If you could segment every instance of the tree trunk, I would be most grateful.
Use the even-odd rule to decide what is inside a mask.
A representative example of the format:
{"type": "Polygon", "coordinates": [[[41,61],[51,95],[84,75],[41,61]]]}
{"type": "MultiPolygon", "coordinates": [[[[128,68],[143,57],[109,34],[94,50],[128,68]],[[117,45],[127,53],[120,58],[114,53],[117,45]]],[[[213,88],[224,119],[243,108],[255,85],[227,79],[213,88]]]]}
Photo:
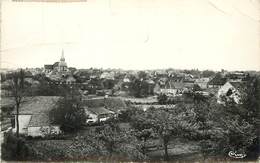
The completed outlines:
{"type": "Polygon", "coordinates": [[[168,145],[166,141],[164,141],[164,150],[165,152],[164,159],[166,162],[169,158],[168,153],[168,145]]]}
{"type": "Polygon", "coordinates": [[[19,137],[19,104],[17,104],[16,107],[16,136],[19,137]]]}
{"type": "Polygon", "coordinates": [[[144,137],[143,142],[143,153],[145,156],[146,152],[146,139],[144,137]]]}

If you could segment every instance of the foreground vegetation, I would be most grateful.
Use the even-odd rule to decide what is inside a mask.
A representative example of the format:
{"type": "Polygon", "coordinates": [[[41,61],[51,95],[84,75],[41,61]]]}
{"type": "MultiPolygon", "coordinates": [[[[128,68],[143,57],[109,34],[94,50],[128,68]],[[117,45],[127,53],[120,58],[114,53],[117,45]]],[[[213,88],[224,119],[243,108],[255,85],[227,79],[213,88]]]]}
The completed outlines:
{"type": "MultiPolygon", "coordinates": [[[[246,86],[242,93],[241,103],[238,104],[230,98],[222,99],[226,102],[220,105],[214,97],[206,99],[199,97],[191,93],[190,97],[194,99],[191,103],[179,103],[169,108],[154,108],[152,107],[145,111],[129,106],[126,110],[120,113],[118,119],[112,119],[104,124],[96,126],[82,126],[82,121],[80,121],[81,127],[76,126],[78,130],[67,130],[67,133],[59,138],[49,138],[34,140],[7,134],[4,144],[2,146],[2,157],[6,160],[78,160],[117,160],[132,161],[155,160],[167,160],[184,159],[179,157],[176,148],[179,148],[181,144],[187,144],[186,154],[207,158],[217,156],[218,158],[229,159],[228,153],[231,151],[245,156],[242,160],[256,160],[259,155],[259,121],[260,91],[259,78],[255,77],[250,77],[247,81],[246,86]]],[[[66,105],[67,110],[71,111],[67,103],[61,102],[61,105],[66,105]]],[[[63,119],[64,124],[68,122],[72,122],[71,119],[63,119]]],[[[70,106],[76,108],[81,106],[73,105],[70,106]]],[[[73,120],[73,125],[77,122],[73,120]]],[[[185,153],[180,154],[185,156],[185,153]]]]}

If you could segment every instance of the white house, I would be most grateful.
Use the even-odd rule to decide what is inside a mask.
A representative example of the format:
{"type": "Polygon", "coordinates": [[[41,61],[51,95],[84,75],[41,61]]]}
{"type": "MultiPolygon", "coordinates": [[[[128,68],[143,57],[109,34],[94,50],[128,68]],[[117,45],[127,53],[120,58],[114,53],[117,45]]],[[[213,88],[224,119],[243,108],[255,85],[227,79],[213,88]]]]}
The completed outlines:
{"type": "MultiPolygon", "coordinates": [[[[19,126],[19,133],[28,136],[30,136],[34,137],[39,136],[43,137],[50,134],[57,134],[61,133],[60,126],[58,125],[51,124],[51,122],[49,118],[49,112],[56,106],[58,101],[59,101],[60,97],[54,96],[37,96],[35,97],[31,97],[25,98],[20,107],[19,116],[18,114],[19,126]]],[[[15,109],[13,113],[14,117],[14,125],[13,132],[16,132],[17,123],[16,122],[16,112],[15,109]]]]}
{"type": "Polygon", "coordinates": [[[94,123],[103,122],[115,116],[115,113],[114,112],[109,110],[104,107],[85,107],[85,111],[86,113],[89,117],[86,121],[86,123],[94,123]]]}
{"type": "Polygon", "coordinates": [[[156,91],[154,90],[155,93],[159,94],[158,93],[158,91],[160,95],[160,93],[174,96],[179,96],[177,95],[182,94],[185,89],[186,86],[184,85],[186,84],[181,81],[167,81],[165,85],[161,87],[157,84],[155,87],[155,88],[158,89],[159,86],[159,91],[157,89],[156,91]]]}
{"type": "Polygon", "coordinates": [[[102,79],[114,80],[114,76],[115,76],[114,72],[103,72],[100,76],[101,80],[102,79]]]}
{"type": "Polygon", "coordinates": [[[222,98],[224,97],[228,97],[233,99],[236,103],[239,103],[241,99],[241,93],[242,83],[240,82],[227,82],[218,90],[217,97],[218,103],[223,103],[223,102],[222,98]]]}

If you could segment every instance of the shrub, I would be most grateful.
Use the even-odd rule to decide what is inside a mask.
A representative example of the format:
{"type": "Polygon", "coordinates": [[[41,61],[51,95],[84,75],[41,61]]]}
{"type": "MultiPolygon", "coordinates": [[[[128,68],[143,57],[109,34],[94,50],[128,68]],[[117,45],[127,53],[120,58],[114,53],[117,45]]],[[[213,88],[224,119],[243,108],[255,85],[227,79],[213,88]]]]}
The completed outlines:
{"type": "Polygon", "coordinates": [[[87,117],[87,116],[81,102],[76,99],[70,98],[66,98],[66,97],[60,101],[57,108],[53,109],[50,113],[50,118],[54,124],[57,124],[61,126],[61,130],[65,132],[72,132],[78,130],[85,124],[87,117]]]}
{"type": "Polygon", "coordinates": [[[20,137],[16,137],[14,134],[10,133],[5,133],[4,137],[4,141],[2,145],[1,144],[2,152],[2,159],[7,161],[26,160],[29,154],[29,149],[24,138],[20,137]]]}

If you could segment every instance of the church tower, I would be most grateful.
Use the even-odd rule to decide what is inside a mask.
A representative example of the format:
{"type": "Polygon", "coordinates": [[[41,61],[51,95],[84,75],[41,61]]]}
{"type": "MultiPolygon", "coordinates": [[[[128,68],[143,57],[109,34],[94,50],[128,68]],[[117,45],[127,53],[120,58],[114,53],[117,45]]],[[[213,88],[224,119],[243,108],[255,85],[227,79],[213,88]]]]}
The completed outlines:
{"type": "Polygon", "coordinates": [[[67,71],[67,63],[65,62],[64,51],[62,48],[62,54],[59,64],[59,72],[63,72],[67,71]]]}

